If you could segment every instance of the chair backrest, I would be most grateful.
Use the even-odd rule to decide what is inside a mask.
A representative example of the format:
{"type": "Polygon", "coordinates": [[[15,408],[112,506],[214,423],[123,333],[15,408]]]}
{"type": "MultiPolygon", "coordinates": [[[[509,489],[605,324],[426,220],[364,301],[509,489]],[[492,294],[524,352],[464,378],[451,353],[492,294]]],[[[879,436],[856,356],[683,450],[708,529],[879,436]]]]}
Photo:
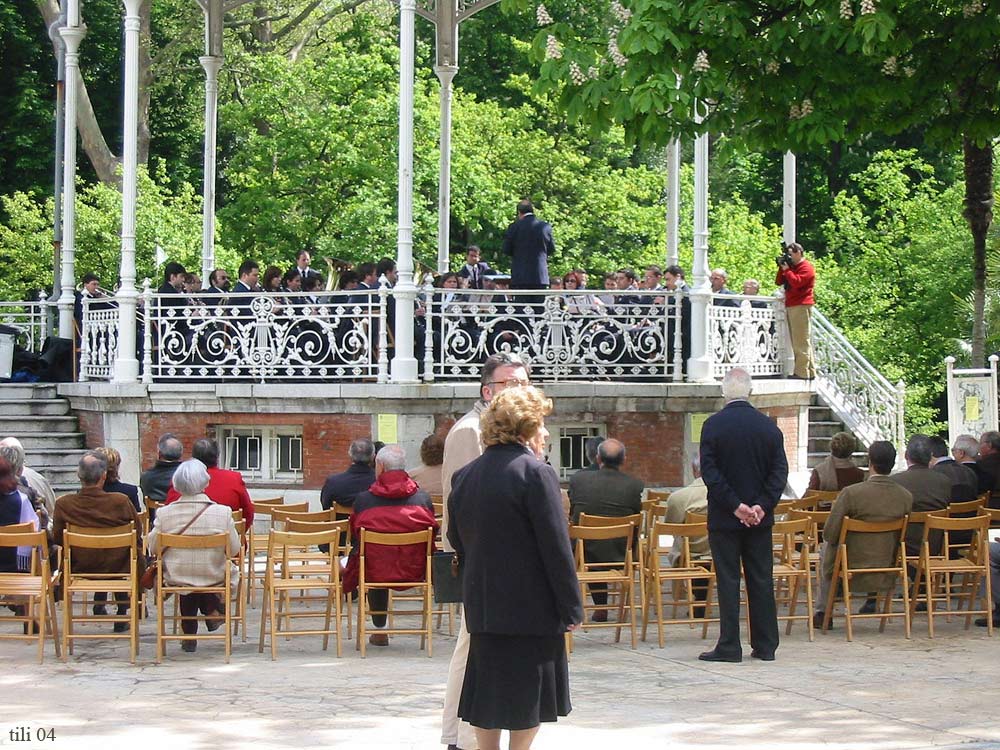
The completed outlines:
{"type": "Polygon", "coordinates": [[[876,522],[862,521],[845,516],[841,529],[839,543],[844,544],[848,533],[884,533],[898,531],[904,533],[908,520],[905,516],[898,519],[876,522]]]}
{"type": "Polygon", "coordinates": [[[667,502],[672,492],[668,490],[657,490],[647,489],[646,492],[645,501],[657,504],[663,504],[667,502]]]}
{"type": "Polygon", "coordinates": [[[630,523],[608,526],[603,525],[599,526],[570,526],[569,532],[571,540],[590,541],[597,540],[626,539],[630,541],[634,532],[635,527],[634,523],[630,523]]]}
{"type": "Polygon", "coordinates": [[[617,526],[629,524],[633,524],[638,529],[641,525],[643,517],[641,513],[624,516],[606,516],[581,513],[578,523],[579,527],[598,527],[617,526]]]}
{"type": "Polygon", "coordinates": [[[225,533],[209,535],[181,535],[164,533],[159,535],[159,547],[161,556],[167,548],[190,549],[211,549],[220,547],[226,550],[229,542],[229,535],[225,533]]]}
{"type": "Polygon", "coordinates": [[[148,510],[150,509],[155,510],[160,508],[163,504],[163,502],[154,500],[148,496],[144,496],[144,507],[148,510]]]}
{"type": "MultiPolygon", "coordinates": [[[[348,520],[339,522],[330,522],[331,526],[325,529],[304,532],[288,531],[272,531],[269,537],[268,546],[269,559],[275,560],[284,557],[289,547],[298,549],[323,545],[329,545],[330,552],[335,554],[339,548],[341,539],[348,529],[348,520]]],[[[286,576],[290,572],[295,573],[286,566],[281,566],[282,575],[286,576]]],[[[334,565],[335,571],[339,576],[339,565],[334,565]]]]}
{"type": "Polygon", "coordinates": [[[335,513],[334,509],[315,511],[312,512],[308,511],[308,504],[303,504],[307,507],[303,510],[299,510],[291,505],[280,508],[274,508],[271,512],[272,522],[277,523],[292,520],[314,522],[331,521],[335,520],[335,513]]]}
{"type": "Polygon", "coordinates": [[[943,532],[944,538],[942,552],[945,556],[955,557],[958,550],[972,550],[975,559],[979,559],[979,550],[986,541],[987,532],[993,517],[987,513],[970,517],[947,517],[931,513],[926,516],[924,522],[922,542],[928,542],[930,534],[936,531],[943,532]],[[961,541],[952,542],[952,532],[974,532],[970,535],[961,534],[961,541]]]}
{"type": "Polygon", "coordinates": [[[954,517],[963,513],[974,514],[984,505],[984,497],[988,497],[988,493],[974,500],[962,502],[954,502],[950,503],[947,509],[950,516],[954,517]]]}
{"type": "Polygon", "coordinates": [[[256,511],[259,508],[265,509],[276,506],[280,506],[284,504],[284,496],[278,496],[276,497],[262,498],[254,500],[252,498],[252,503],[256,511]]]}
{"type": "Polygon", "coordinates": [[[796,501],[791,500],[788,500],[777,503],[773,512],[775,516],[785,516],[792,510],[796,501]]]}
{"type": "Polygon", "coordinates": [[[237,509],[232,511],[232,515],[234,522],[240,521],[244,518],[242,509],[237,509]]]}
{"type": "Polygon", "coordinates": [[[707,514],[688,510],[685,515],[685,524],[696,524],[707,523],[707,514]]]}
{"type": "Polygon", "coordinates": [[[20,523],[0,526],[0,532],[7,534],[13,534],[32,533],[36,532],[35,524],[30,521],[20,523]]]}
{"type": "Polygon", "coordinates": [[[807,496],[791,502],[789,513],[793,510],[816,510],[819,503],[819,499],[813,496],[807,496]]]}
{"type": "MultiPolygon", "coordinates": [[[[97,549],[107,549],[130,548],[134,551],[136,547],[136,538],[130,527],[125,527],[125,533],[93,535],[95,534],[66,531],[64,535],[64,545],[68,554],[74,548],[97,549]]],[[[67,565],[71,555],[67,554],[67,565]]]]}
{"type": "Polygon", "coordinates": [[[812,490],[807,490],[802,499],[807,499],[814,500],[821,505],[828,505],[833,503],[839,494],[837,490],[832,491],[812,490]]]}
{"type": "Polygon", "coordinates": [[[353,514],[353,506],[346,506],[336,502],[334,502],[332,506],[336,516],[349,516],[353,514]]]}
{"type": "Polygon", "coordinates": [[[427,544],[429,553],[433,543],[434,529],[429,527],[428,529],[413,532],[395,533],[375,532],[362,527],[360,531],[360,552],[364,555],[364,547],[371,544],[389,546],[400,546],[418,544],[427,544]]]}
{"type": "Polygon", "coordinates": [[[149,529],[149,514],[148,510],[144,510],[137,513],[137,522],[139,527],[142,531],[142,536],[147,536],[149,529]]]}
{"type": "Polygon", "coordinates": [[[0,530],[0,548],[21,547],[32,547],[32,571],[35,567],[35,556],[38,555],[44,566],[48,567],[48,537],[46,531],[12,532],[6,531],[11,527],[3,526],[0,530]]]}
{"type": "Polygon", "coordinates": [[[991,522],[990,526],[994,528],[1000,525],[1000,509],[988,508],[980,508],[980,513],[988,516],[991,518],[991,522]]]}
{"type": "Polygon", "coordinates": [[[89,527],[73,524],[66,524],[66,531],[78,535],[101,536],[108,536],[119,535],[129,533],[134,533],[135,529],[133,523],[129,523],[112,527],[89,527]]]}
{"type": "Polygon", "coordinates": [[[801,554],[807,554],[808,544],[803,544],[809,540],[813,531],[813,522],[808,518],[798,518],[789,520],[775,521],[772,527],[772,537],[776,556],[783,562],[787,564],[791,563],[797,551],[801,554]]]}

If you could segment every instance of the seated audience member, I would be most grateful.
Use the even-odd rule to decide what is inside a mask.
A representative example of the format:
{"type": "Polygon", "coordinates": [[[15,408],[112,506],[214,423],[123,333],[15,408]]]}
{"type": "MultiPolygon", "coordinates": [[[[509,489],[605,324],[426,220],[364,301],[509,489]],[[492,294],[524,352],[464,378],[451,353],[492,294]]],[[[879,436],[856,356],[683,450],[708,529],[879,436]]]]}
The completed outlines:
{"type": "MultiPolygon", "coordinates": [[[[7,456],[0,453],[0,528],[21,523],[31,522],[35,531],[40,528],[39,519],[25,493],[21,491],[16,470],[14,466],[7,456]]],[[[30,565],[31,547],[0,547],[0,573],[27,572],[30,565]]]]}
{"type": "MultiPolygon", "coordinates": [[[[81,484],[80,492],[63,495],[57,499],[53,520],[53,542],[65,547],[63,535],[68,524],[86,527],[115,527],[130,523],[134,525],[137,543],[137,551],[141,549],[141,530],[134,507],[126,495],[115,492],[105,492],[103,488],[107,474],[107,463],[101,455],[94,451],[87,451],[79,461],[78,474],[81,484]]],[[[103,550],[81,548],[73,552],[73,571],[83,573],[128,573],[130,569],[129,551],[123,548],[103,550]]],[[[94,615],[105,615],[106,595],[99,592],[94,595],[94,615]]],[[[116,591],[119,616],[127,615],[127,594],[116,591]]],[[[126,632],[129,626],[128,622],[115,622],[114,632],[126,632]]],[[[140,575],[144,566],[144,558],[140,551],[138,568],[140,575]]]]}
{"type": "Polygon", "coordinates": [[[270,266],[264,271],[263,280],[261,285],[264,292],[277,292],[281,291],[282,281],[282,273],[281,269],[275,266],[270,266]]]}
{"type": "MultiPolygon", "coordinates": [[[[899,519],[908,515],[912,508],[913,500],[911,493],[889,477],[896,459],[896,449],[887,441],[873,441],[868,450],[870,474],[867,481],[848,486],[841,491],[824,526],[824,543],[821,555],[821,589],[814,616],[814,627],[821,627],[830,590],[842,524],[845,517],[866,522],[881,522],[899,519]]],[[[892,564],[899,549],[899,537],[892,532],[880,534],[857,534],[847,538],[848,555],[852,567],[885,567],[892,564]]],[[[860,574],[851,579],[852,591],[878,592],[899,582],[884,574],[860,574]]]]}
{"type": "Polygon", "coordinates": [[[987,431],[981,435],[980,440],[978,464],[983,471],[984,476],[991,480],[981,492],[990,491],[991,495],[988,501],[989,508],[1000,508],[1000,431],[987,431]]]}
{"type": "Polygon", "coordinates": [[[443,494],[442,475],[442,470],[444,451],[444,440],[437,433],[432,433],[423,439],[420,450],[421,465],[409,473],[411,477],[422,489],[430,495],[439,495],[443,494]]]}
{"type": "MultiPolygon", "coordinates": [[[[641,513],[644,485],[642,481],[621,471],[626,455],[625,447],[619,440],[607,439],[600,444],[598,451],[599,470],[577,472],[570,478],[569,487],[570,512],[572,523],[577,524],[581,514],[618,517],[641,513]]],[[[617,562],[625,560],[625,540],[598,540],[585,542],[585,555],[588,562],[617,562]]],[[[590,590],[595,605],[601,606],[607,603],[607,586],[591,585],[590,590]]],[[[599,609],[594,612],[593,620],[599,622],[607,621],[607,610],[599,609]]]]}
{"type": "Polygon", "coordinates": [[[824,491],[839,491],[845,487],[865,481],[865,472],[856,466],[851,456],[856,449],[856,441],[853,435],[847,432],[838,432],[831,439],[831,450],[830,455],[818,464],[811,473],[808,489],[824,491]]]}
{"type": "Polygon", "coordinates": [[[170,487],[173,474],[179,465],[183,450],[183,446],[179,439],[173,433],[165,433],[157,442],[158,454],[155,465],[140,475],[140,487],[145,497],[160,503],[165,501],[170,487]]]}
{"type": "Polygon", "coordinates": [[[952,454],[957,462],[973,471],[977,478],[977,497],[992,488],[993,476],[977,461],[980,455],[980,442],[972,435],[964,434],[957,437],[952,447],[952,454]]]}
{"type": "Polygon", "coordinates": [[[376,451],[373,442],[367,438],[360,438],[352,442],[349,449],[349,455],[352,463],[346,471],[331,475],[327,478],[321,491],[320,501],[323,508],[328,510],[335,503],[349,507],[353,505],[356,496],[361,492],[368,489],[376,479],[373,463],[376,451]]]}
{"type": "Polygon", "coordinates": [[[978,479],[973,470],[956,462],[949,454],[949,449],[945,440],[938,436],[930,437],[931,444],[932,460],[931,466],[934,471],[943,474],[949,478],[951,485],[950,502],[966,502],[976,499],[978,479]]]}
{"type": "Polygon", "coordinates": [[[105,493],[120,493],[127,496],[138,514],[143,511],[139,496],[139,487],[122,482],[119,476],[121,461],[121,455],[116,449],[108,447],[100,447],[94,451],[105,460],[107,466],[106,477],[103,487],[105,493]]]}
{"type": "Polygon", "coordinates": [[[586,471],[596,471],[600,469],[598,452],[601,444],[605,438],[600,436],[595,436],[587,439],[584,444],[585,457],[587,461],[587,465],[581,470],[586,471]]]}
{"type": "MultiPolygon", "coordinates": [[[[212,501],[204,492],[210,481],[209,472],[200,460],[193,458],[179,465],[173,477],[173,483],[180,494],[176,501],[160,509],[148,540],[149,552],[160,556],[163,567],[162,574],[167,585],[216,587],[223,583],[230,557],[239,552],[240,540],[229,508],[212,501]],[[161,555],[160,534],[182,534],[186,536],[203,536],[224,534],[228,536],[227,549],[217,548],[205,550],[170,548],[161,555]]],[[[195,593],[180,596],[180,610],[183,618],[196,618],[199,611],[205,616],[207,630],[214,631],[224,624],[225,604],[215,593],[195,593]]],[[[196,619],[184,619],[181,623],[182,632],[190,636],[198,632],[198,623],[196,619]]],[[[180,643],[184,652],[195,652],[197,640],[186,639],[180,643]]]]}
{"type": "Polygon", "coordinates": [[[39,518],[42,528],[47,529],[50,525],[55,503],[55,495],[49,483],[42,475],[25,465],[25,451],[20,441],[14,437],[7,437],[0,441],[0,454],[6,457],[13,467],[19,483],[19,489],[27,496],[39,518]]]}
{"type": "MultiPolygon", "coordinates": [[[[728,274],[724,268],[716,268],[711,271],[710,276],[711,287],[713,295],[736,295],[733,291],[727,287],[728,278],[728,274]]],[[[735,300],[721,299],[716,296],[713,300],[713,304],[723,306],[738,307],[739,303],[735,300]]]]}
{"type": "MultiPolygon", "coordinates": [[[[696,452],[690,461],[694,480],[687,486],[670,494],[664,519],[666,523],[685,523],[688,512],[707,514],[707,488],[701,476],[700,455],[696,452]]],[[[708,535],[689,540],[689,548],[692,556],[707,556],[709,552],[708,535]]],[[[678,537],[668,558],[671,566],[678,566],[683,555],[683,538],[678,537]]]]}
{"type": "MultiPolygon", "coordinates": [[[[917,434],[911,437],[906,448],[905,454],[908,470],[891,475],[890,479],[909,491],[912,496],[912,511],[929,511],[947,508],[951,499],[951,481],[944,475],[929,468],[931,456],[931,445],[929,436],[917,434]]],[[[923,524],[908,524],[906,531],[906,546],[908,555],[919,555],[922,540],[923,524]]],[[[937,554],[941,541],[940,537],[931,540],[931,554],[937,554]]]]}
{"type": "MultiPolygon", "coordinates": [[[[360,539],[360,528],[376,532],[405,533],[438,527],[429,495],[418,487],[405,470],[406,456],[399,445],[386,445],[375,456],[376,479],[369,489],[357,495],[350,523],[352,547],[344,573],[344,590],[354,592],[358,586],[360,539]]],[[[425,575],[425,547],[421,545],[410,545],[399,547],[377,545],[366,549],[366,579],[373,582],[422,581],[425,575]]],[[[372,623],[378,630],[386,627],[386,614],[374,614],[380,610],[384,613],[388,605],[388,589],[377,589],[369,592],[368,599],[372,613],[372,623]]],[[[371,645],[388,646],[388,635],[376,632],[369,637],[371,645]]]]}
{"type": "MultiPolygon", "coordinates": [[[[194,441],[192,448],[192,457],[202,462],[206,467],[210,480],[204,492],[213,502],[226,506],[233,510],[241,510],[248,529],[252,525],[254,518],[254,507],[242,476],[240,472],[218,468],[219,447],[216,441],[205,438],[194,441]]],[[[168,491],[165,503],[170,504],[179,499],[181,494],[178,488],[172,484],[168,491]]]]}

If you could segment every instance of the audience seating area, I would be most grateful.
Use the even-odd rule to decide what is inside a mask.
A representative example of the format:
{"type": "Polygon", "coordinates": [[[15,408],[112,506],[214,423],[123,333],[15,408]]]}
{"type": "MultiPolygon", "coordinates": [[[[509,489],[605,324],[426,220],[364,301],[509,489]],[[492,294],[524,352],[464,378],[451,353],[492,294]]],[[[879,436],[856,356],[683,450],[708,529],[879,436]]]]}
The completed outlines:
{"type": "MultiPolygon", "coordinates": [[[[0,638],[24,640],[35,645],[41,663],[49,639],[62,660],[85,650],[88,640],[118,639],[127,643],[130,662],[139,659],[140,620],[155,617],[156,662],[177,654],[167,643],[193,638],[223,646],[197,658],[230,657],[235,634],[247,641],[247,606],[260,609],[259,653],[269,646],[271,659],[277,659],[281,638],[310,637],[326,652],[332,638],[337,658],[343,656],[343,641],[355,640],[355,651],[365,657],[371,607],[364,593],[373,589],[388,590],[388,629],[378,631],[396,637],[417,637],[430,657],[435,633],[448,615],[448,633],[454,633],[454,605],[433,605],[431,557],[438,539],[429,531],[394,536],[363,531],[359,592],[354,598],[342,588],[342,567],[350,548],[349,507],[311,513],[307,503],[285,503],[281,496],[255,501],[255,528],[247,528],[240,511],[233,512],[243,544],[219,586],[194,589],[168,585],[159,566],[155,591],[143,597],[135,527],[68,529],[66,549],[50,560],[46,535],[25,524],[0,528],[0,547],[31,548],[31,572],[0,575],[0,638]],[[426,576],[421,580],[389,584],[364,577],[364,547],[371,545],[420,545],[426,552],[426,576]],[[216,592],[226,603],[224,618],[211,632],[202,627],[195,636],[178,632],[182,619],[177,602],[181,594],[216,592]],[[131,563],[128,574],[83,574],[73,571],[74,550],[127,548],[131,563]],[[94,613],[95,594],[106,595],[108,610],[123,598],[128,614],[94,613]]],[[[907,639],[914,622],[925,617],[928,637],[934,638],[935,621],[959,619],[968,630],[975,615],[985,617],[992,636],[992,599],[988,547],[988,529],[1000,526],[1000,512],[984,508],[985,497],[937,511],[912,514],[910,519],[875,524],[846,519],[835,548],[834,576],[825,610],[824,633],[835,617],[843,617],[847,641],[857,636],[857,620],[878,620],[880,633],[891,620],[899,620],[907,639]],[[853,568],[845,544],[850,534],[893,534],[898,552],[891,563],[873,568],[853,568]],[[857,590],[853,578],[874,573],[891,577],[892,583],[882,591],[857,590]],[[923,525],[920,554],[907,556],[903,539],[908,522],[923,525]],[[857,614],[856,598],[879,597],[875,610],[857,614]],[[931,541],[938,535],[944,539],[939,548],[931,541]]],[[[663,523],[669,493],[650,490],[639,515],[615,518],[585,515],[570,530],[587,617],[582,629],[614,628],[616,643],[627,629],[633,649],[654,624],[658,647],[667,648],[671,626],[699,629],[706,640],[718,623],[714,572],[710,554],[692,554],[691,542],[707,534],[705,516],[689,513],[685,523],[663,523]],[[627,553],[624,564],[588,560],[587,542],[620,539],[627,553]],[[607,591],[607,604],[593,604],[591,588],[607,591]]],[[[778,614],[788,636],[800,620],[810,642],[814,638],[812,617],[821,584],[820,554],[829,498],[816,492],[779,506],[774,527],[775,585],[778,614]]],[[[163,536],[160,548],[181,547],[204,549],[226,545],[226,536],[163,536]]],[[[139,518],[143,533],[149,532],[146,513],[139,518]]]]}

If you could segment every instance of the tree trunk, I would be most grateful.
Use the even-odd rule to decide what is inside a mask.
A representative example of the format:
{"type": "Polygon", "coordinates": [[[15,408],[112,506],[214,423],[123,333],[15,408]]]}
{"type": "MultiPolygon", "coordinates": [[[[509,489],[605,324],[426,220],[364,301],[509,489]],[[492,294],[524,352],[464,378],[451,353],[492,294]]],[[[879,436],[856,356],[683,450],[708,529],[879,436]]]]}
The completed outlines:
{"type": "MultiPolygon", "coordinates": [[[[121,160],[111,152],[97,119],[82,75],[77,75],[78,93],[77,124],[82,146],[100,181],[104,183],[117,185],[119,181],[118,168],[121,160]]],[[[37,6],[47,28],[59,19],[59,8],[56,0],[36,0],[37,6]]]]}
{"type": "Polygon", "coordinates": [[[991,144],[978,145],[966,136],[963,141],[965,189],[964,214],[973,236],[973,272],[974,312],[972,334],[972,367],[982,367],[985,363],[985,302],[987,273],[986,262],[986,246],[987,234],[992,221],[993,195],[993,156],[991,144]]]}

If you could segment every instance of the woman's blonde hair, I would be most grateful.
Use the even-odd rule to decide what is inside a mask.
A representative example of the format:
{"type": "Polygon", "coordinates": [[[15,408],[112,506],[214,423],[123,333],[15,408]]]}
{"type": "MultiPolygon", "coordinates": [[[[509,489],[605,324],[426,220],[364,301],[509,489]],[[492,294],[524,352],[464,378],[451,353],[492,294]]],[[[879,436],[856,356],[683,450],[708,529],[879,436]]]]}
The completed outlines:
{"type": "Polygon", "coordinates": [[[106,478],[106,482],[115,482],[119,481],[119,473],[121,461],[121,455],[117,450],[111,447],[100,447],[93,451],[105,459],[107,465],[106,478]]]}
{"type": "Polygon", "coordinates": [[[493,398],[481,418],[481,441],[484,447],[502,444],[511,444],[523,442],[532,438],[543,424],[545,416],[551,413],[553,407],[551,399],[545,397],[541,391],[531,386],[506,388],[493,398]]]}

